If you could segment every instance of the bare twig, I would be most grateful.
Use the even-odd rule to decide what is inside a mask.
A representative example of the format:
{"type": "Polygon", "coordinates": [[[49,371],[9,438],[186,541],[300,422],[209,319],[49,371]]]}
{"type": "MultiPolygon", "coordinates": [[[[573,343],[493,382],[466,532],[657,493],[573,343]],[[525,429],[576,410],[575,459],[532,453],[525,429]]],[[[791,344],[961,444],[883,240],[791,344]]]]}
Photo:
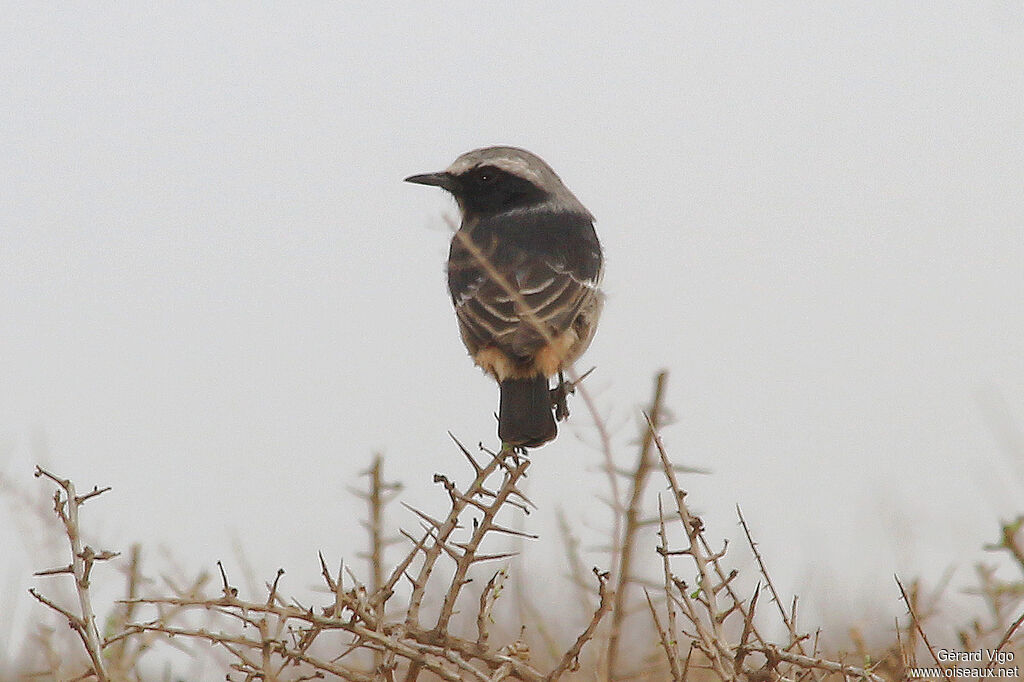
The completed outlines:
{"type": "MultiPolygon", "coordinates": [[[[674,468],[669,460],[660,436],[648,416],[648,425],[661,459],[663,470],[673,494],[677,512],[690,545],[686,549],[674,551],[664,547],[660,551],[670,554],[676,553],[688,555],[694,562],[698,570],[699,584],[696,594],[709,613],[709,623],[710,631],[706,631],[701,639],[702,648],[709,659],[716,673],[725,681],[733,678],[732,668],[725,663],[731,658],[731,652],[725,642],[721,625],[728,612],[719,609],[717,591],[721,588],[712,581],[712,565],[721,555],[707,555],[699,538],[703,530],[703,522],[691,513],[685,501],[685,492],[679,487],[674,468]]],[[[675,584],[689,616],[696,628],[700,622],[687,586],[676,579],[675,584]]]]}
{"type": "Polygon", "coordinates": [[[775,645],[769,644],[762,648],[754,650],[762,651],[769,660],[775,659],[792,663],[803,669],[818,669],[833,673],[839,673],[847,677],[874,682],[887,682],[884,678],[864,669],[818,658],[792,653],[775,645]]]}
{"type": "Polygon", "coordinates": [[[384,482],[382,472],[382,456],[377,454],[369,468],[363,473],[370,478],[369,491],[350,489],[356,496],[368,501],[369,519],[363,523],[370,535],[370,549],[367,555],[371,571],[370,592],[375,593],[384,586],[384,549],[393,542],[390,538],[385,537],[383,512],[386,505],[402,487],[400,483],[384,482]]]}
{"type": "MultiPolygon", "coordinates": [[[[503,507],[507,499],[517,491],[516,484],[525,473],[530,464],[528,459],[523,458],[506,469],[504,482],[494,496],[492,502],[481,509],[483,513],[479,520],[474,520],[474,530],[468,543],[456,545],[461,552],[456,559],[456,570],[444,598],[440,614],[434,629],[444,631],[454,612],[456,600],[467,581],[467,573],[473,564],[482,561],[499,558],[505,558],[509,554],[482,555],[478,554],[480,545],[487,533],[497,528],[494,520],[497,514],[503,507]]],[[[502,531],[509,532],[509,528],[502,531]]]]}
{"type": "Polygon", "coordinates": [[[583,647],[592,637],[601,621],[611,608],[611,600],[614,595],[607,587],[608,575],[594,568],[593,571],[598,580],[599,586],[599,605],[587,627],[561,659],[560,663],[545,678],[547,682],[553,682],[559,679],[565,672],[578,667],[578,658],[583,647]]]}
{"type": "MultiPolygon", "coordinates": [[[[490,462],[481,468],[465,493],[460,493],[453,488],[449,490],[452,501],[452,507],[444,521],[439,523],[436,528],[429,529],[423,541],[424,549],[424,559],[419,571],[413,579],[413,589],[406,615],[406,624],[411,627],[418,627],[418,618],[427,583],[442,552],[449,548],[447,544],[452,533],[459,525],[459,516],[471,503],[480,504],[476,499],[484,493],[486,480],[513,454],[511,449],[504,449],[492,458],[490,462]]],[[[440,482],[447,482],[447,478],[441,479],[434,478],[440,482]]],[[[390,579],[387,584],[392,583],[390,579]]]]}
{"type": "Polygon", "coordinates": [[[637,539],[641,526],[642,502],[644,489],[654,461],[651,455],[652,445],[652,434],[660,423],[667,372],[662,371],[656,374],[654,392],[648,412],[651,428],[645,429],[642,437],[636,466],[631,481],[630,499],[625,511],[624,530],[615,577],[616,583],[608,643],[608,673],[612,678],[616,675],[619,650],[619,641],[623,622],[626,616],[626,607],[627,590],[633,569],[633,562],[637,539]]]}
{"type": "Polygon", "coordinates": [[[929,641],[913,604],[898,576],[894,575],[902,597],[907,607],[913,625],[920,636],[936,665],[945,673],[947,668],[940,659],[935,649],[929,641]]]}
{"type": "Polygon", "coordinates": [[[738,504],[736,509],[740,524],[763,577],[771,595],[771,601],[776,604],[783,623],[789,632],[792,643],[801,655],[807,655],[802,645],[803,638],[799,635],[794,622],[784,607],[760,552],[738,504]]]}
{"type": "MultiPolygon", "coordinates": [[[[35,477],[47,477],[60,488],[54,493],[54,511],[63,524],[71,549],[72,557],[71,572],[74,576],[79,603],[79,614],[73,614],[41,596],[33,590],[29,590],[35,598],[63,615],[82,641],[92,665],[92,671],[99,682],[105,682],[109,679],[104,666],[101,639],[98,631],[90,593],[90,574],[95,561],[116,557],[117,553],[107,552],[96,553],[91,547],[82,545],[79,509],[85,502],[111,489],[98,488],[79,496],[72,481],[58,477],[37,465],[35,472],[35,477]]],[[[44,574],[64,573],[69,571],[61,570],[44,574]]]]}
{"type": "Polygon", "coordinates": [[[669,543],[666,528],[663,504],[660,493],[658,497],[659,527],[658,535],[660,543],[658,547],[662,562],[664,594],[667,612],[667,631],[666,636],[670,646],[666,649],[671,671],[675,680],[683,679],[683,673],[678,656],[678,645],[677,641],[678,631],[676,617],[675,600],[672,592],[674,586],[669,557],[669,543]]]}
{"type": "Polygon", "coordinates": [[[668,661],[670,662],[670,670],[675,681],[681,679],[681,675],[676,648],[676,643],[662,625],[649,592],[646,587],[643,589],[648,609],[658,634],[660,643],[668,661]]]}
{"type": "Polygon", "coordinates": [[[990,659],[985,671],[991,670],[999,660],[999,654],[1010,641],[1015,633],[1021,626],[1024,621],[1024,610],[1020,615],[1009,627],[993,651],[989,653],[990,659]]]}

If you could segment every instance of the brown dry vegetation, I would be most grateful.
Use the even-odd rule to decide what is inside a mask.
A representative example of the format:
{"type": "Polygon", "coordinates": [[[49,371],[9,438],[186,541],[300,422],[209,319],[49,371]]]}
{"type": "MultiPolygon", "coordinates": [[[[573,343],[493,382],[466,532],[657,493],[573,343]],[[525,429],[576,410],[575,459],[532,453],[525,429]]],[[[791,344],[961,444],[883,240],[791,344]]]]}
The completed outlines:
{"type": "MultiPolygon", "coordinates": [[[[205,659],[203,679],[258,680],[553,680],[562,679],[713,680],[901,680],[914,665],[942,667],[946,676],[1012,668],[1013,663],[943,661],[929,635],[932,607],[917,582],[892,584],[907,610],[892,629],[890,645],[869,652],[858,631],[851,631],[848,651],[821,651],[819,630],[799,620],[798,599],[779,595],[743,515],[738,512],[745,543],[759,570],[752,590],[741,592],[733,552],[692,510],[680,477],[659,436],[665,375],[658,375],[634,468],[617,471],[607,437],[602,437],[614,521],[605,566],[585,567],[572,529],[563,521],[561,538],[539,539],[522,528],[535,507],[521,489],[531,459],[511,450],[473,452],[455,441],[467,465],[462,473],[433,476],[448,510],[441,515],[407,507],[420,526],[416,532],[389,530],[384,511],[402,488],[385,480],[380,457],[370,469],[366,489],[352,491],[367,501],[369,546],[363,569],[319,559],[324,591],[298,600],[284,591],[281,570],[257,593],[242,594],[221,566],[217,575],[146,577],[138,545],[124,555],[83,544],[81,510],[108,489],[79,492],[73,483],[39,467],[35,474],[53,487],[53,508],[67,542],[69,563],[37,572],[40,587],[30,592],[46,609],[26,652],[6,665],[6,677],[29,680],[111,680],[188,679],[182,670],[158,671],[146,661],[166,658],[166,646],[181,650],[180,660],[205,659]],[[541,542],[566,555],[572,585],[590,615],[584,622],[540,612],[506,583],[532,579],[511,559],[522,542],[541,542]],[[110,613],[95,613],[91,592],[96,582],[121,580],[110,568],[115,562],[124,569],[124,597],[110,613]],[[385,548],[398,541],[406,546],[398,562],[387,564],[385,548]],[[638,577],[654,564],[660,570],[657,581],[638,577]],[[656,547],[639,539],[653,526],[656,547]]],[[[1001,581],[991,567],[978,567],[979,589],[988,612],[961,625],[959,650],[1024,655],[1020,636],[1024,581],[1001,581]]],[[[1024,543],[1020,520],[1003,526],[994,550],[1004,552],[1024,571],[1024,543]]]]}
{"type": "MultiPolygon", "coordinates": [[[[383,512],[401,488],[385,481],[379,458],[368,472],[369,486],[355,492],[368,502],[369,552],[352,549],[348,558],[365,556],[369,571],[354,570],[338,558],[319,556],[323,592],[298,598],[283,587],[283,570],[258,589],[239,590],[225,569],[187,579],[184,569],[156,578],[145,573],[139,546],[124,555],[84,544],[80,511],[108,489],[80,493],[72,482],[39,467],[35,474],[53,487],[52,506],[68,545],[68,564],[39,570],[39,587],[30,591],[52,620],[41,619],[28,649],[16,661],[0,662],[0,675],[23,680],[190,680],[182,670],[157,670],[147,662],[168,646],[183,652],[178,661],[206,660],[202,678],[273,682],[317,679],[376,680],[683,680],[763,681],[902,680],[917,666],[935,666],[938,677],[1013,670],[1015,662],[995,663],[992,652],[1024,658],[1019,629],[1023,620],[1024,580],[1003,581],[991,567],[978,567],[978,591],[987,605],[986,613],[960,624],[958,650],[990,654],[980,663],[946,662],[929,635],[935,605],[917,582],[894,582],[892,596],[902,598],[907,614],[880,634],[889,644],[869,650],[865,634],[851,629],[847,651],[823,651],[820,630],[800,619],[797,598],[780,595],[746,521],[737,509],[746,547],[758,568],[747,589],[740,588],[738,565],[723,536],[706,527],[689,502],[679,476],[689,473],[674,465],[661,440],[665,374],[657,375],[633,467],[619,470],[607,428],[580,380],[569,372],[597,431],[613,519],[604,565],[586,566],[572,527],[562,520],[562,538],[538,538],[523,529],[534,506],[521,487],[532,461],[514,450],[472,452],[455,440],[466,463],[463,472],[436,473],[433,478],[447,510],[438,514],[408,507],[419,529],[390,531],[383,512]],[[568,584],[588,610],[582,622],[538,608],[506,585],[541,580],[510,560],[526,541],[542,543],[545,554],[564,553],[570,569],[568,584]],[[123,598],[108,614],[94,612],[92,585],[119,581],[110,563],[124,568],[123,598]],[[385,549],[395,541],[405,543],[398,562],[387,563],[385,549]]],[[[1007,553],[1024,572],[1023,518],[1004,525],[993,550],[1007,553]]],[[[465,246],[512,297],[518,296],[468,239],[465,246]]]]}

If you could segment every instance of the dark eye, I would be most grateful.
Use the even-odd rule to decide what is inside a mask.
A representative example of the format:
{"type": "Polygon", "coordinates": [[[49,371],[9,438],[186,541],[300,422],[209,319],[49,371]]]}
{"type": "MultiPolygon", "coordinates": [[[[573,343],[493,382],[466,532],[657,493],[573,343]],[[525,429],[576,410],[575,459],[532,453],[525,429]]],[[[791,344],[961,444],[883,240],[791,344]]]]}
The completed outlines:
{"type": "Polygon", "coordinates": [[[496,173],[489,171],[483,171],[478,176],[478,182],[485,185],[492,183],[496,179],[497,175],[496,173]]]}

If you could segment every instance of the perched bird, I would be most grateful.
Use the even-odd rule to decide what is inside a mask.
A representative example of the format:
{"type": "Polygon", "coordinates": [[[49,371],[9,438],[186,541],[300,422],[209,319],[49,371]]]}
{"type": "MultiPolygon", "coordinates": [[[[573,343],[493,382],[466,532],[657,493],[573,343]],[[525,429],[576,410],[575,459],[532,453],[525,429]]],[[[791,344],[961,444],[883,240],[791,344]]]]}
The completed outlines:
{"type": "Polygon", "coordinates": [[[477,365],[493,376],[501,386],[498,434],[504,444],[535,448],[555,438],[557,431],[548,379],[559,373],[585,351],[593,337],[604,298],[599,289],[603,268],[602,251],[593,226],[594,218],[544,160],[523,149],[499,146],[474,150],[460,156],[445,171],[407,177],[406,182],[442,187],[455,197],[462,215],[461,226],[452,239],[447,268],[448,284],[464,344],[477,365]]]}

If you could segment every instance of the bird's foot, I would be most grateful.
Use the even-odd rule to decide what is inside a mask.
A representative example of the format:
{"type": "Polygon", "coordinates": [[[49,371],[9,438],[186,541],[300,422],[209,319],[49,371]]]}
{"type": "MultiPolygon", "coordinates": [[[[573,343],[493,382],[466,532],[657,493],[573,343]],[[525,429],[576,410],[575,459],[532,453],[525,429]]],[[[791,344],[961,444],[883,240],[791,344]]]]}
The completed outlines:
{"type": "Polygon", "coordinates": [[[518,458],[522,457],[526,457],[529,455],[527,447],[523,445],[504,442],[502,444],[501,453],[507,453],[513,457],[518,462],[518,458]]]}
{"type": "Polygon", "coordinates": [[[560,370],[558,375],[559,381],[555,388],[550,389],[550,396],[555,415],[556,421],[565,421],[570,415],[567,403],[567,396],[575,393],[576,386],[582,382],[595,368],[592,368],[586,372],[574,381],[567,381],[560,370]]]}
{"type": "Polygon", "coordinates": [[[550,396],[555,415],[556,421],[563,421],[568,418],[569,412],[567,402],[567,396],[574,391],[574,387],[572,383],[565,380],[561,373],[559,373],[559,381],[555,388],[550,390],[550,396]]]}

